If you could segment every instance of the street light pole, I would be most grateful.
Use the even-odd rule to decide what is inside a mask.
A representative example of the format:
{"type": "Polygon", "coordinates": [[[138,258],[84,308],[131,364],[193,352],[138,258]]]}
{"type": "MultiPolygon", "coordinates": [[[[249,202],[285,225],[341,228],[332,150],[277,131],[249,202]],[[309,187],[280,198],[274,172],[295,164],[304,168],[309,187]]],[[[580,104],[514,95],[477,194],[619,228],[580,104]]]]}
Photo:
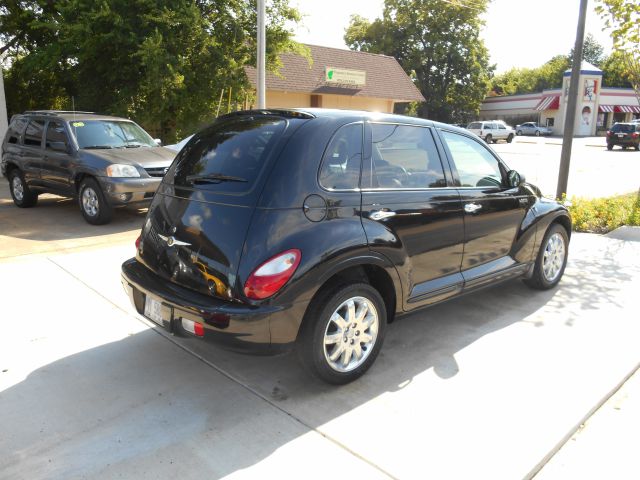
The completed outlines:
{"type": "Polygon", "coordinates": [[[579,92],[579,82],[582,60],[585,27],[587,6],[588,0],[581,0],[574,52],[567,107],[565,118],[564,130],[559,173],[556,196],[559,200],[567,192],[567,188],[573,138],[575,125],[576,109],[579,92]]]}
{"type": "Polygon", "coordinates": [[[265,0],[257,0],[257,99],[258,109],[266,109],[265,86],[265,56],[266,52],[265,25],[265,0]]]}

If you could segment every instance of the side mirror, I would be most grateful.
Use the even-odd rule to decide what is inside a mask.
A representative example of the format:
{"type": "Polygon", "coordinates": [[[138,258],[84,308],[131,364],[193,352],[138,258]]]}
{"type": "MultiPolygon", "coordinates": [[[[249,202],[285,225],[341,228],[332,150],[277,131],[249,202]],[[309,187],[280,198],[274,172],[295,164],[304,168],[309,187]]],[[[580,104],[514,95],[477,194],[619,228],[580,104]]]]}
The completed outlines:
{"type": "Polygon", "coordinates": [[[155,142],[158,146],[162,146],[162,140],[158,138],[157,138],[153,140],[155,141],[155,142]]]}
{"type": "Polygon", "coordinates": [[[509,186],[512,187],[517,187],[525,183],[525,179],[524,175],[521,174],[514,170],[510,170],[507,174],[509,186]]]}

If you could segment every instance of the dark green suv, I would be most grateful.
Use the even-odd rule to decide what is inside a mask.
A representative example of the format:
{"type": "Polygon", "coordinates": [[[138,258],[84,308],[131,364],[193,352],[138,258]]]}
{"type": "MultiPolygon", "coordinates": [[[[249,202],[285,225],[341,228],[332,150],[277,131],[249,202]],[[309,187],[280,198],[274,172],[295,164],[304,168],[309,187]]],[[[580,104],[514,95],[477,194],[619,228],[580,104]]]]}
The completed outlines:
{"type": "Polygon", "coordinates": [[[175,152],[160,146],[153,138],[134,122],[123,118],[99,115],[89,112],[46,111],[32,111],[13,116],[2,144],[1,172],[9,180],[11,195],[16,206],[24,208],[36,205],[39,193],[50,193],[77,198],[80,210],[86,221],[92,224],[105,224],[111,220],[114,207],[133,204],[142,205],[149,203],[164,174],[175,156],[175,152]]]}
{"type": "Polygon", "coordinates": [[[640,150],[640,124],[636,123],[615,123],[607,133],[607,149],[612,150],[614,145],[619,145],[624,149],[628,147],[633,147],[637,150],[640,150]]]}

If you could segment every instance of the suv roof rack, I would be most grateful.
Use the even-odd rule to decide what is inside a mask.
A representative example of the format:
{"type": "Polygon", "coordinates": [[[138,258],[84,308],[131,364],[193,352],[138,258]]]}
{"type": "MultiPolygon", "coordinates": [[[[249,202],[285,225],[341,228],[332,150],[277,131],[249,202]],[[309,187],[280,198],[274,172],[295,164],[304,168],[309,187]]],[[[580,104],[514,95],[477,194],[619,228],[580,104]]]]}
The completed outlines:
{"type": "Polygon", "coordinates": [[[95,112],[84,111],[54,110],[30,110],[23,113],[26,114],[30,114],[47,115],[70,114],[76,113],[77,114],[95,114],[95,112]]]}
{"type": "Polygon", "coordinates": [[[293,109],[281,109],[275,108],[273,109],[262,109],[242,110],[222,115],[217,118],[227,118],[235,116],[254,115],[276,115],[286,117],[295,118],[310,119],[315,118],[315,115],[305,111],[293,109]]]}

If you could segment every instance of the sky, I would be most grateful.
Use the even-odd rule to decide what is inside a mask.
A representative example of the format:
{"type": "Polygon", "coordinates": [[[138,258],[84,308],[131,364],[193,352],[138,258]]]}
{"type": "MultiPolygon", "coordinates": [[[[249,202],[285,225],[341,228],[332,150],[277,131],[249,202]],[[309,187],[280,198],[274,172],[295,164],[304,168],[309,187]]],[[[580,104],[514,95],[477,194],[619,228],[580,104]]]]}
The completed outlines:
{"type": "MultiPolygon", "coordinates": [[[[579,0],[493,0],[485,17],[486,25],[482,32],[482,37],[489,50],[492,63],[496,64],[496,74],[514,67],[538,67],[557,54],[568,54],[575,42],[579,4],[579,0]]],[[[372,20],[381,15],[384,1],[380,0],[291,0],[290,4],[298,7],[304,16],[302,25],[294,29],[296,40],[305,43],[347,49],[343,37],[351,15],[355,13],[372,20]]],[[[611,48],[611,40],[608,34],[602,31],[602,21],[593,10],[595,2],[591,0],[588,7],[586,33],[592,33],[608,53],[611,48]]]]}

